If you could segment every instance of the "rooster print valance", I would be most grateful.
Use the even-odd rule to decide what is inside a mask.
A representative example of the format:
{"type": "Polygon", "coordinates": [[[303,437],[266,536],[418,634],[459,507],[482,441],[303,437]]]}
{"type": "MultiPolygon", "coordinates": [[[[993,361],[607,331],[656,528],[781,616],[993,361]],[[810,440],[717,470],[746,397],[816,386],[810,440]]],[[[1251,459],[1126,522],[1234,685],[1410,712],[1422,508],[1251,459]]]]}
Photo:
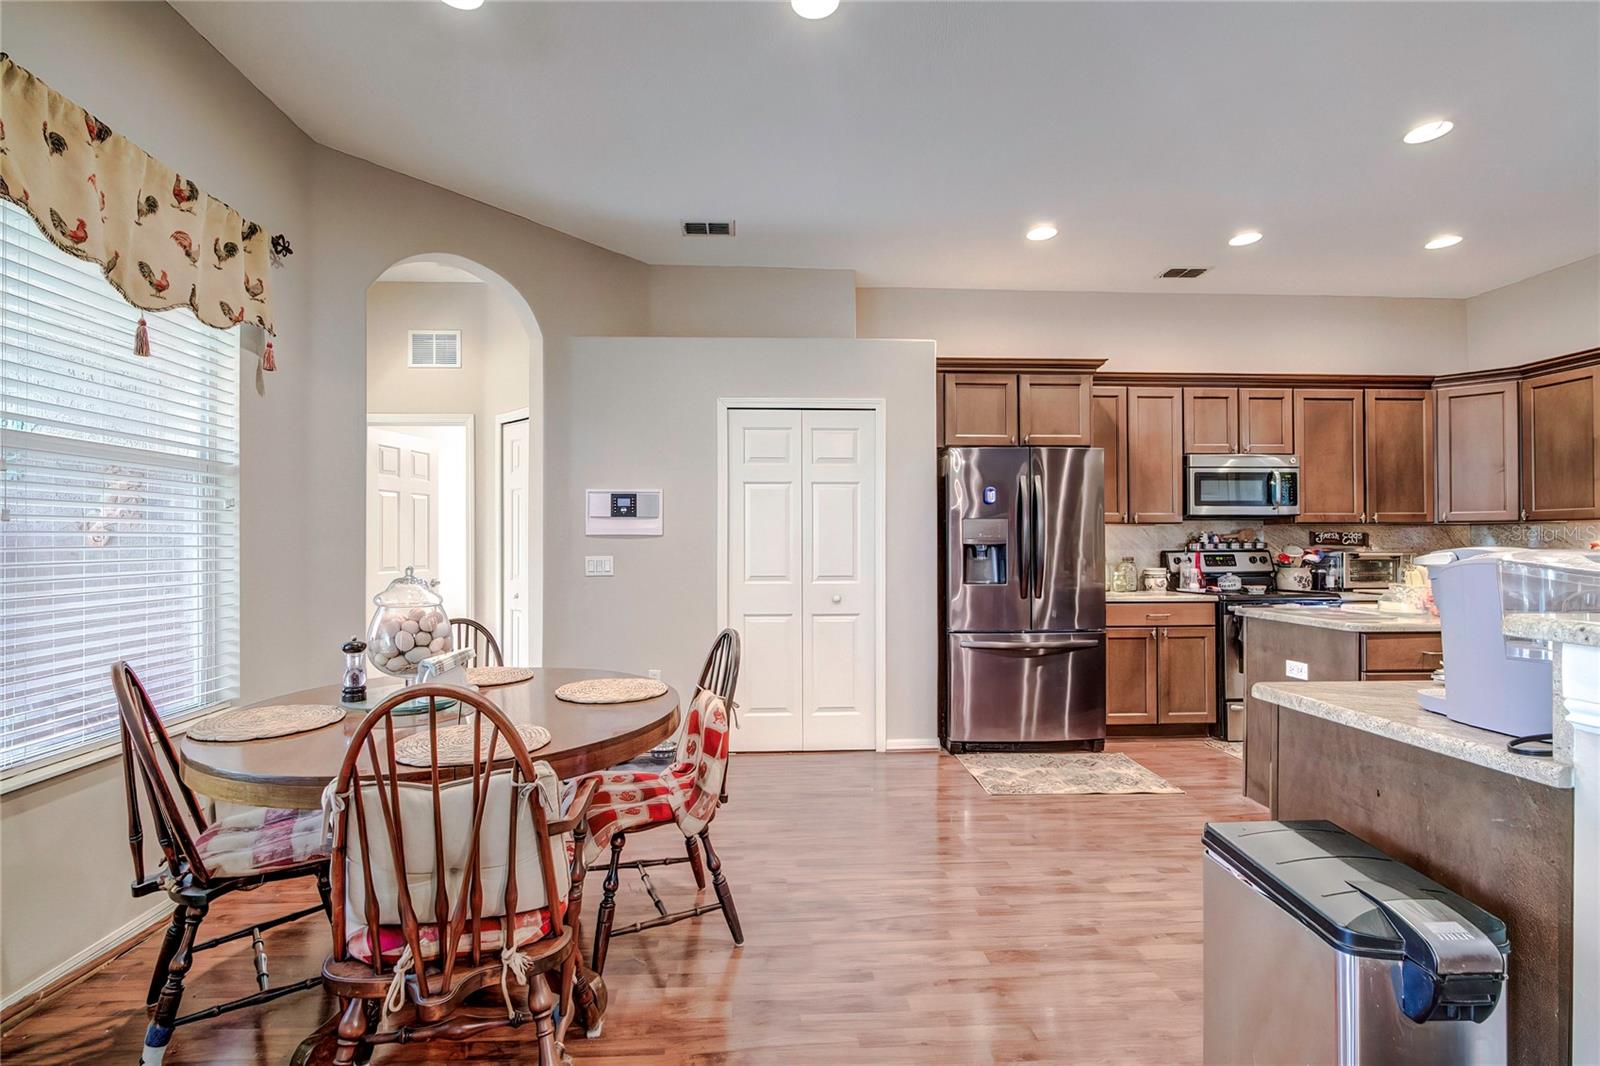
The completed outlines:
{"type": "MultiPolygon", "coordinates": [[[[188,306],[203,323],[224,330],[249,322],[275,337],[268,279],[271,256],[270,235],[182,174],[168,167],[0,53],[0,195],[25,209],[53,243],[71,255],[99,264],[110,283],[134,306],[152,312],[188,306]]],[[[147,355],[147,341],[141,325],[134,351],[147,355]]],[[[273,369],[270,341],[263,359],[263,369],[273,369]]]]}

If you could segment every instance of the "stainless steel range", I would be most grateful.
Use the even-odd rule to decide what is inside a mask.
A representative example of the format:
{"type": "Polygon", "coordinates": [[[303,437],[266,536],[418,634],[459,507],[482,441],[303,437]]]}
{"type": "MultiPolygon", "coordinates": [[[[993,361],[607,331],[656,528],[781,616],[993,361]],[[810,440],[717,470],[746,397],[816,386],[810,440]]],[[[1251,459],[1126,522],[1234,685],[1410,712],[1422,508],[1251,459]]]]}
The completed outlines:
{"type": "MultiPolygon", "coordinates": [[[[1239,741],[1245,739],[1245,661],[1246,619],[1236,614],[1239,606],[1270,604],[1292,604],[1337,606],[1342,600],[1336,592],[1280,592],[1273,589],[1273,567],[1270,554],[1264,550],[1213,550],[1201,552],[1203,568],[1209,587],[1204,591],[1217,597],[1218,655],[1219,721],[1224,739],[1239,741]],[[1239,577],[1244,588],[1239,591],[1220,591],[1214,586],[1221,574],[1233,574],[1239,577]]],[[[1176,574],[1183,559],[1192,559],[1196,553],[1183,550],[1161,552],[1163,564],[1176,574]]]]}

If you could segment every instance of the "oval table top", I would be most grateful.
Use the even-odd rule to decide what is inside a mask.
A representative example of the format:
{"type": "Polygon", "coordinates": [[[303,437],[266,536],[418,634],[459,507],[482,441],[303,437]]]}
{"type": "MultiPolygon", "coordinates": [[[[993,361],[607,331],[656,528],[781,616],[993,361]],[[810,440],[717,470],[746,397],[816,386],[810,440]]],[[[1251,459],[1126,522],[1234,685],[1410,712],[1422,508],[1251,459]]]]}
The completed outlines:
{"type": "MultiPolygon", "coordinates": [[[[618,672],[550,667],[536,669],[534,677],[526,682],[480,689],[515,724],[536,724],[550,731],[552,742],[530,753],[534,760],[548,762],[562,779],[603,770],[638,756],[674,734],[679,720],[679,696],[670,686],[661,697],[621,704],[577,704],[556,699],[555,692],[561,685],[581,679],[626,676],[618,672]]],[[[369,689],[369,701],[351,706],[342,724],[287,736],[249,741],[210,742],[183,737],[180,743],[184,781],[197,792],[217,800],[271,808],[314,809],[320,806],[322,790],[336,777],[346,755],[348,740],[366,713],[398,689],[398,685],[369,689]]],[[[324,686],[295,692],[253,704],[340,704],[339,686],[324,686]]],[[[393,721],[425,727],[427,715],[396,716],[393,721]]],[[[440,713],[441,719],[454,721],[455,708],[440,713]]]]}

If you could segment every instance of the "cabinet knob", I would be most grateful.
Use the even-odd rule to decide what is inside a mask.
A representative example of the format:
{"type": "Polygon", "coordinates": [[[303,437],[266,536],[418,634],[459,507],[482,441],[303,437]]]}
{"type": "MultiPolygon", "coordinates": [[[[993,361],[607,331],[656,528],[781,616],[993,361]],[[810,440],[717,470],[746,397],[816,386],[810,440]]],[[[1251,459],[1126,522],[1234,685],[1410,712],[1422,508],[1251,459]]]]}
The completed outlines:
{"type": "Polygon", "coordinates": [[[840,604],[842,601],[842,595],[836,593],[831,596],[831,602],[835,604],[840,604]]]}

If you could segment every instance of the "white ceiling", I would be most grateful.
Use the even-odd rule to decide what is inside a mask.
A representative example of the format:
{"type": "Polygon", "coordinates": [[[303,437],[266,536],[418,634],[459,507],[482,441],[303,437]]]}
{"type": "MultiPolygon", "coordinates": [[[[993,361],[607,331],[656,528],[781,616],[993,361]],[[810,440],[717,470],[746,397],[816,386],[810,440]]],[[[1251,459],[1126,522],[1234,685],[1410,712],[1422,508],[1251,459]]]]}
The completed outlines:
{"type": "Polygon", "coordinates": [[[376,282],[413,283],[455,283],[482,284],[483,280],[466,269],[426,259],[409,259],[393,265],[379,275],[376,282]]]}
{"type": "Polygon", "coordinates": [[[784,3],[490,3],[473,13],[435,3],[245,3],[176,2],[174,7],[315,140],[652,263],[850,268],[864,285],[1128,291],[1235,292],[1467,297],[1600,251],[1600,5],[1589,3],[896,3],[847,0],[831,19],[805,22],[784,3]],[[1457,130],[1434,144],[1408,148],[1399,137],[1418,120],[1449,116],[1457,130]],[[683,238],[678,223],[687,218],[737,219],[736,238],[683,238]],[[1158,281],[1154,275],[1172,265],[1213,267],[1198,281],[1158,281]],[[1021,235],[1038,220],[1054,221],[1062,235],[1039,245],[1021,235]],[[1422,242],[1444,231],[1466,236],[1458,248],[1428,254],[1422,242]],[[1231,250],[1225,239],[1244,227],[1267,234],[1257,246],[1231,250]]]}

